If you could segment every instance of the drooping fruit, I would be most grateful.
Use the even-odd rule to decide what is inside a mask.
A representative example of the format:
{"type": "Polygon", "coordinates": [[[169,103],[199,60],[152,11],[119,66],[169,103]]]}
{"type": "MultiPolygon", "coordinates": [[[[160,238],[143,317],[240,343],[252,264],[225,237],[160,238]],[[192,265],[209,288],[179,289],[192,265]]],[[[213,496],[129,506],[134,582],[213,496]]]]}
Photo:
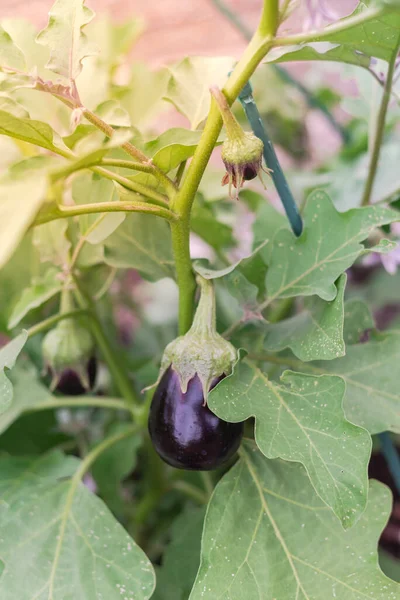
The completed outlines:
{"type": "MultiPolygon", "coordinates": [[[[188,382],[186,393],[182,391],[179,376],[170,365],[163,375],[158,385],[154,395],[149,414],[149,432],[154,446],[157,452],[163,460],[173,467],[190,470],[211,470],[217,468],[231,458],[237,450],[240,444],[243,432],[243,423],[229,423],[220,419],[212,412],[204,402],[204,396],[201,382],[197,374],[188,382]]],[[[224,377],[220,376],[213,383],[211,389],[224,377]]]]}
{"type": "Polygon", "coordinates": [[[198,281],[201,287],[201,296],[191,328],[186,334],[177,338],[166,347],[162,361],[159,381],[151,405],[149,417],[149,432],[156,450],[167,463],[178,468],[194,470],[208,470],[216,468],[233,456],[239,446],[243,431],[243,423],[228,423],[218,418],[207,406],[207,397],[210,390],[224,377],[231,374],[234,365],[238,358],[237,350],[216,331],[215,295],[211,281],[198,277],[198,281]]]}

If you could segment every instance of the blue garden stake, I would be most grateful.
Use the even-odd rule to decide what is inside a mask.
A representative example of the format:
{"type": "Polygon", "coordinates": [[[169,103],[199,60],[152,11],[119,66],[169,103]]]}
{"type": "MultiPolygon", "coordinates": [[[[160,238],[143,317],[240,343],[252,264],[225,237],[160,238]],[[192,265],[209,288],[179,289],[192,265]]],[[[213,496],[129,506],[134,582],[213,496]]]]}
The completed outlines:
{"type": "Polygon", "coordinates": [[[398,452],[388,432],[384,432],[379,435],[379,440],[381,445],[381,449],[398,492],[400,493],[400,457],[398,452]]]}
{"type": "Polygon", "coordinates": [[[272,171],[271,175],[293,231],[296,236],[301,236],[303,225],[301,216],[277,157],[272,143],[263,124],[257,107],[253,97],[251,84],[248,82],[244,87],[239,95],[239,99],[245,111],[247,117],[254,133],[258,138],[262,140],[264,147],[263,153],[266,164],[272,171]]]}

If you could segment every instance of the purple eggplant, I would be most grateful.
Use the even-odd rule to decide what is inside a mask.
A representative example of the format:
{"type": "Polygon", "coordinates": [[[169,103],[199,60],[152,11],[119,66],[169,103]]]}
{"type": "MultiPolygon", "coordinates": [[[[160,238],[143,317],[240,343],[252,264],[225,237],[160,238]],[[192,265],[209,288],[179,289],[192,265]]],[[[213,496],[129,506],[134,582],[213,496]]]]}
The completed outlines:
{"type": "MultiPolygon", "coordinates": [[[[149,433],[156,451],[165,462],[174,467],[183,469],[204,471],[215,469],[230,459],[236,452],[240,444],[243,433],[243,423],[229,423],[218,418],[204,403],[204,396],[201,381],[197,374],[188,382],[187,391],[182,392],[178,374],[170,366],[164,373],[158,385],[153,398],[149,415],[149,433]]],[[[215,379],[210,389],[214,387],[225,375],[215,379]]]]}

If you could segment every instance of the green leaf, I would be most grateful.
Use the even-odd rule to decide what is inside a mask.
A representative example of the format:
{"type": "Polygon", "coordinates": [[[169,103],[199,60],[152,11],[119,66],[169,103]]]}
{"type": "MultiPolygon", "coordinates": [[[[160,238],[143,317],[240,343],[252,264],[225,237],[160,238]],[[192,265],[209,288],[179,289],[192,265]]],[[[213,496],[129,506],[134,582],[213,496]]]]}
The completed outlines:
{"type": "Polygon", "coordinates": [[[17,117],[0,109],[0,134],[12,137],[44,148],[57,154],[66,149],[61,139],[47,123],[30,119],[17,117]]]}
{"type": "Polygon", "coordinates": [[[67,232],[68,228],[68,222],[66,218],[61,220],[55,220],[35,227],[33,234],[33,245],[37,248],[41,262],[49,262],[62,268],[67,264],[69,251],[71,247],[71,243],[68,238],[67,232]]]}
{"type": "Polygon", "coordinates": [[[137,213],[127,215],[123,224],[105,241],[104,250],[104,259],[107,264],[120,268],[135,268],[144,278],[155,281],[164,277],[174,277],[174,263],[172,255],[169,225],[161,218],[137,213]]]}
{"type": "Polygon", "coordinates": [[[388,430],[400,433],[400,394],[398,382],[398,363],[400,355],[400,335],[393,333],[380,340],[373,340],[363,344],[356,344],[347,347],[345,357],[322,364],[315,363],[318,372],[328,372],[342,377],[346,383],[346,395],[344,407],[347,418],[352,422],[366,429],[372,434],[388,430]]]}
{"type": "Polygon", "coordinates": [[[290,230],[280,230],[274,238],[266,280],[266,285],[269,295],[268,304],[278,298],[285,298],[300,295],[319,295],[323,300],[332,301],[336,295],[335,281],[341,273],[351,266],[359,255],[365,250],[361,242],[378,226],[399,220],[400,214],[388,209],[377,206],[355,209],[342,213],[337,212],[327,194],[321,191],[316,191],[309,197],[304,213],[305,226],[302,235],[297,239],[290,230]]]}
{"type": "Polygon", "coordinates": [[[339,61],[365,67],[370,65],[370,57],[382,59],[388,62],[400,43],[400,12],[398,4],[382,6],[381,11],[377,15],[375,0],[365,0],[360,2],[352,15],[337,22],[344,25],[350,17],[364,17],[362,21],[343,31],[337,32],[329,32],[329,27],[324,31],[315,33],[315,41],[305,44],[300,44],[296,46],[273,49],[268,55],[267,62],[279,62],[313,60],[339,61]]]}
{"type": "MultiPolygon", "coordinates": [[[[123,479],[133,472],[137,461],[137,452],[142,443],[142,437],[138,434],[127,438],[122,439],[101,454],[92,467],[91,472],[96,482],[98,489],[98,495],[102,498],[113,513],[118,515],[122,513],[124,505],[121,493],[122,488],[121,483],[123,479]]],[[[124,429],[125,425],[121,423],[114,423],[107,431],[108,435],[113,435],[124,429]]]]}
{"type": "Polygon", "coordinates": [[[43,277],[37,278],[34,279],[31,286],[24,289],[22,295],[15,306],[9,320],[8,326],[11,330],[20,322],[29,311],[42,305],[48,300],[60,292],[62,288],[62,280],[58,277],[59,271],[53,268],[49,268],[43,277]]]}
{"type": "Polygon", "coordinates": [[[329,360],[345,355],[345,345],[343,337],[344,309],[344,293],[346,282],[346,276],[344,273],[339,279],[337,285],[337,294],[335,299],[329,302],[325,302],[316,296],[304,299],[303,309],[299,314],[275,324],[269,324],[266,328],[266,337],[264,343],[264,348],[269,351],[278,352],[288,347],[301,361],[320,360],[329,360]]]}
{"type": "Polygon", "coordinates": [[[157,570],[157,586],[152,600],[187,600],[194,582],[199,567],[201,538],[205,513],[205,509],[202,507],[194,509],[188,509],[181,513],[174,522],[171,531],[171,540],[163,556],[162,567],[157,570]]]}
{"type": "MultiPolygon", "coordinates": [[[[0,415],[5,412],[11,406],[14,395],[13,386],[6,374],[5,369],[9,370],[13,368],[16,360],[26,342],[28,335],[26,331],[24,331],[0,349],[0,415]]],[[[1,415],[0,420],[2,419],[1,415]]]]}
{"type": "Polygon", "coordinates": [[[84,6],[85,0],[56,0],[49,14],[49,22],[46,28],[37,35],[37,42],[49,48],[50,52],[50,59],[45,67],[73,82],[82,70],[82,60],[86,57],[95,54],[96,50],[88,41],[87,37],[82,30],[92,19],[94,15],[93,11],[84,6]]]}
{"type": "Polygon", "coordinates": [[[24,177],[15,178],[7,177],[3,178],[0,182],[0,268],[4,265],[13,253],[31,224],[45,199],[47,188],[47,178],[41,173],[26,172],[24,177]]]}
{"type": "Polygon", "coordinates": [[[200,237],[212,247],[218,250],[223,248],[235,246],[232,228],[228,225],[217,220],[217,218],[210,204],[201,203],[197,201],[194,204],[191,216],[191,230],[200,237]]]}
{"type": "Polygon", "coordinates": [[[341,520],[345,528],[351,527],[358,519],[365,508],[367,496],[367,469],[371,448],[371,439],[366,431],[345,420],[342,405],[345,387],[342,378],[326,375],[315,377],[287,371],[281,376],[280,383],[269,380],[267,374],[255,367],[252,363],[242,362],[235,369],[233,375],[224,379],[209,395],[209,406],[219,417],[230,422],[240,422],[254,415],[256,420],[255,437],[258,446],[265,456],[303,463],[317,493],[341,520]]]}
{"type": "Polygon", "coordinates": [[[37,405],[53,400],[54,398],[46,386],[39,381],[37,370],[27,358],[22,356],[10,374],[10,378],[13,388],[13,401],[6,411],[0,414],[0,434],[5,431],[19,418],[21,414],[37,405]]]}
{"type": "Polygon", "coordinates": [[[0,26],[0,69],[5,67],[10,69],[25,70],[25,59],[24,55],[19,48],[13,41],[10,35],[0,26]]]}
{"type": "Polygon", "coordinates": [[[203,533],[201,565],[189,600],[209,598],[259,600],[335,600],[360,600],[367,598],[378,600],[395,600],[400,595],[400,587],[383,575],[378,566],[377,547],[379,537],[390,513],[391,499],[389,489],[373,480],[370,485],[368,507],[360,520],[352,529],[344,531],[334,516],[314,493],[303,468],[296,464],[289,464],[282,461],[268,461],[259,453],[251,442],[245,442],[242,458],[218,484],[207,511],[203,533]]]}
{"type": "Polygon", "coordinates": [[[372,329],[375,325],[370,309],[362,300],[353,299],[346,302],[344,306],[344,330],[343,335],[346,346],[347,345],[358,343],[362,334],[368,329],[372,329]]]}
{"type": "Polygon", "coordinates": [[[66,457],[57,451],[37,458],[24,458],[4,457],[0,459],[0,524],[2,535],[0,542],[0,554],[4,567],[0,582],[1,597],[5,600],[31,600],[35,598],[66,598],[71,595],[72,584],[74,597],[89,600],[97,600],[102,596],[108,600],[119,600],[124,597],[147,600],[154,589],[154,574],[151,565],[143,552],[115,519],[104,504],[81,483],[76,486],[74,479],[70,479],[80,462],[73,457],[66,457]],[[20,559],[23,551],[24,560],[20,559]]]}
{"type": "Polygon", "coordinates": [[[209,89],[211,85],[216,85],[222,88],[234,63],[233,59],[229,57],[188,57],[176,65],[169,67],[171,74],[165,99],[173,103],[178,111],[188,118],[192,129],[196,129],[206,117],[208,113],[210,105],[210,94],[209,89]]]}
{"type": "Polygon", "coordinates": [[[379,563],[381,568],[385,575],[396,582],[400,583],[400,561],[392,556],[394,555],[387,552],[380,548],[379,551],[379,563]]]}

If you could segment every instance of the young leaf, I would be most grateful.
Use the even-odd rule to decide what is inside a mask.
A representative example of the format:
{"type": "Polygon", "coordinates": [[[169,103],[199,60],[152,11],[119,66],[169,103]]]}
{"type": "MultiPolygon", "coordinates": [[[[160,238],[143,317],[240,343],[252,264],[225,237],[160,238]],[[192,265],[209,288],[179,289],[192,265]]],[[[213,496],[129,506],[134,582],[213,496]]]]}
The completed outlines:
{"type": "Polygon", "coordinates": [[[26,118],[21,118],[0,109],[0,134],[12,137],[49,150],[57,154],[61,151],[67,150],[61,139],[47,123],[26,118]]]}
{"type": "Polygon", "coordinates": [[[162,218],[139,214],[128,214],[124,222],[105,242],[104,260],[109,265],[120,268],[136,268],[144,278],[154,281],[167,277],[174,277],[174,263],[172,255],[169,226],[162,218]]]}
{"type": "Polygon", "coordinates": [[[84,5],[86,0],[56,0],[49,14],[49,22],[46,28],[39,33],[37,39],[38,43],[48,47],[50,51],[50,59],[45,67],[73,82],[82,70],[82,60],[86,57],[96,53],[96,49],[89,43],[86,34],[81,30],[92,20],[94,13],[84,5]]]}
{"type": "Polygon", "coordinates": [[[50,262],[55,265],[62,267],[67,263],[68,255],[71,245],[67,235],[68,223],[66,219],[62,220],[57,220],[35,227],[33,234],[33,245],[37,248],[41,262],[50,262]]]}
{"type": "Polygon", "coordinates": [[[287,371],[283,374],[279,383],[269,380],[267,374],[250,363],[240,363],[231,376],[224,379],[210,394],[209,406],[219,417],[231,422],[238,422],[254,416],[256,420],[255,437],[258,447],[269,459],[278,457],[291,461],[302,462],[317,493],[341,520],[345,528],[351,527],[358,519],[365,508],[367,493],[367,469],[371,448],[371,440],[367,432],[347,421],[344,416],[342,405],[345,388],[343,380],[339,377],[325,376],[315,377],[287,371]]]}
{"type": "Polygon", "coordinates": [[[31,286],[24,289],[22,295],[15,306],[9,320],[8,326],[11,330],[20,322],[29,311],[40,306],[61,291],[62,287],[62,280],[56,276],[60,273],[57,269],[50,267],[42,277],[34,279],[31,286]]]}
{"type": "Polygon", "coordinates": [[[390,492],[386,487],[374,481],[370,484],[368,507],[360,520],[352,529],[344,531],[334,516],[315,494],[302,467],[297,464],[289,464],[279,460],[269,461],[262,456],[251,442],[245,442],[242,458],[224,477],[217,486],[208,508],[203,531],[201,565],[189,600],[212,598],[262,600],[325,600],[329,599],[358,600],[369,598],[376,600],[395,600],[400,595],[400,586],[386,577],[378,567],[377,545],[379,537],[386,523],[391,507],[390,492]]]}
{"type": "Polygon", "coordinates": [[[16,360],[27,340],[27,332],[23,331],[22,333],[0,349],[0,414],[5,412],[9,408],[12,403],[14,393],[13,390],[13,386],[6,374],[5,369],[9,370],[13,368],[16,360]]]}
{"type": "Polygon", "coordinates": [[[108,600],[116,600],[124,597],[147,600],[154,590],[154,574],[151,565],[143,552],[115,519],[100,499],[93,494],[82,484],[70,479],[79,463],[74,457],[66,457],[57,451],[34,459],[6,457],[0,458],[0,525],[2,533],[0,544],[0,554],[4,567],[0,581],[0,592],[3,600],[32,600],[32,598],[66,598],[71,592],[72,584],[74,597],[89,600],[97,600],[102,596],[108,600]],[[25,559],[21,561],[21,546],[25,559]]]}
{"type": "Polygon", "coordinates": [[[0,26],[0,70],[4,68],[21,70],[25,70],[25,58],[23,54],[16,44],[13,41],[10,35],[0,26]]]}
{"type": "Polygon", "coordinates": [[[18,245],[31,224],[45,199],[47,188],[47,179],[44,174],[40,173],[27,172],[24,177],[14,178],[9,177],[3,178],[0,182],[0,268],[6,263],[18,245]]]}
{"type": "Polygon", "coordinates": [[[199,567],[201,538],[205,513],[205,509],[202,507],[194,509],[188,509],[180,514],[173,524],[171,532],[171,540],[164,554],[161,567],[157,571],[157,583],[155,592],[151,600],[186,600],[189,596],[192,587],[199,567]]]}
{"type": "Polygon", "coordinates": [[[320,190],[311,194],[307,202],[304,214],[305,227],[302,235],[297,239],[290,230],[280,230],[274,238],[266,280],[266,285],[269,297],[268,304],[274,299],[305,295],[319,295],[323,300],[332,301],[336,295],[335,281],[341,273],[351,266],[356,259],[364,250],[362,243],[374,228],[400,219],[400,213],[378,206],[355,209],[342,213],[337,212],[328,195],[320,190]]]}
{"type": "Polygon", "coordinates": [[[346,277],[344,273],[339,279],[337,285],[337,294],[335,299],[329,302],[325,302],[316,296],[305,298],[303,308],[299,314],[275,324],[266,325],[266,337],[264,343],[264,348],[270,351],[277,352],[289,347],[301,361],[320,360],[331,360],[345,354],[345,345],[343,337],[344,313],[344,293],[346,282],[346,277]]]}
{"type": "Polygon", "coordinates": [[[178,111],[188,118],[192,129],[196,129],[206,117],[208,113],[210,105],[210,96],[209,87],[214,84],[222,88],[235,61],[229,57],[220,57],[216,58],[204,57],[190,57],[185,59],[176,65],[169,68],[171,74],[165,99],[173,103],[178,111]]]}

